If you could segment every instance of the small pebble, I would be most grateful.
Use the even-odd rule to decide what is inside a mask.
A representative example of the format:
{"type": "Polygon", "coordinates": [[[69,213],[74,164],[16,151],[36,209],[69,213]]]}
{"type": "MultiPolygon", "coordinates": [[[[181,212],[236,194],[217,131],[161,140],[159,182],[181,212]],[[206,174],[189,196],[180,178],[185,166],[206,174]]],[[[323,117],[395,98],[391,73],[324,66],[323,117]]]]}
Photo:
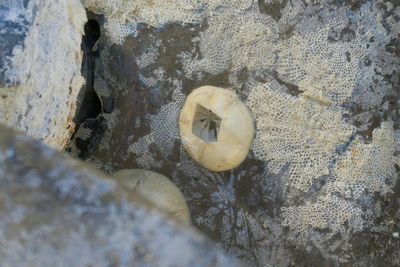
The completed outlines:
{"type": "Polygon", "coordinates": [[[393,238],[398,239],[399,239],[400,235],[399,236],[399,232],[394,232],[392,235],[393,238]]]}

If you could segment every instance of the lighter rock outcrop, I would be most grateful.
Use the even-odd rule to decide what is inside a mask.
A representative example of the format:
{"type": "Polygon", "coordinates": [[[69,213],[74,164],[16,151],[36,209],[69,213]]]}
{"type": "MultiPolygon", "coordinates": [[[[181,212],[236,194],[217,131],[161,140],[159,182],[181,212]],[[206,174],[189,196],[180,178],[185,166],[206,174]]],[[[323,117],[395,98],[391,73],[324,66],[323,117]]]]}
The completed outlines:
{"type": "Polygon", "coordinates": [[[79,91],[84,83],[84,80],[80,73],[82,59],[81,44],[84,23],[86,22],[86,15],[82,4],[77,0],[66,0],[44,1],[37,0],[25,1],[7,1],[0,5],[0,23],[6,25],[0,37],[5,40],[5,46],[9,45],[8,53],[3,51],[0,55],[0,122],[9,126],[23,130],[29,135],[42,140],[49,145],[58,149],[62,149],[72,134],[74,127],[72,120],[76,109],[76,102],[79,91]],[[17,42],[10,42],[15,37],[17,42]],[[16,29],[20,29],[19,33],[15,33],[16,29]]]}

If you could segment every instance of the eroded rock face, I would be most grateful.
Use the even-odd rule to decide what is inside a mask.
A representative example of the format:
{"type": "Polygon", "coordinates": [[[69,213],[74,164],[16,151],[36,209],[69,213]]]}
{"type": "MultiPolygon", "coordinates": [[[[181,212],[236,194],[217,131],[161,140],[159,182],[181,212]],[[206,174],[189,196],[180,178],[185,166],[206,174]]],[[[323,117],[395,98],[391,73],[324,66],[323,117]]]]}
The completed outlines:
{"type": "Polygon", "coordinates": [[[237,266],[237,263],[227,257],[208,240],[184,223],[167,220],[156,208],[134,194],[128,194],[113,180],[79,162],[57,152],[23,134],[15,132],[0,125],[0,257],[2,266],[237,266]]]}
{"type": "Polygon", "coordinates": [[[29,0],[5,0],[0,5],[0,122],[24,131],[29,135],[42,140],[54,148],[62,149],[73,131],[74,127],[72,119],[75,114],[77,96],[84,82],[83,78],[80,73],[82,59],[81,44],[84,24],[86,20],[86,14],[84,8],[78,0],[59,0],[51,1],[29,0]]]}

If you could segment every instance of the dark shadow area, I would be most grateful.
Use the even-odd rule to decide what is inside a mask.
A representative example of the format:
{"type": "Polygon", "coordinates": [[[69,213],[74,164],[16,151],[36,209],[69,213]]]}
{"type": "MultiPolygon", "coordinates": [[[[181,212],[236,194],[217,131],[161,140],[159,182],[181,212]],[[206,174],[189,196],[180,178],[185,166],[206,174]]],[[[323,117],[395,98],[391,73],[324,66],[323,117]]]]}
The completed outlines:
{"type": "MultiPolygon", "coordinates": [[[[97,43],[101,35],[100,23],[94,19],[89,19],[85,25],[84,28],[84,35],[82,39],[81,48],[83,52],[83,57],[81,69],[81,75],[85,78],[86,83],[81,90],[78,96],[77,105],[77,111],[73,121],[76,123],[76,130],[72,137],[70,142],[75,144],[76,149],[78,150],[77,157],[84,160],[96,149],[102,138],[107,127],[104,119],[101,114],[102,112],[109,113],[113,110],[113,99],[109,99],[105,108],[102,101],[94,88],[96,64],[100,55],[97,43]],[[87,136],[81,136],[80,131],[91,133],[87,136]]],[[[72,147],[68,146],[66,149],[67,152],[72,153],[72,147]]],[[[88,13],[88,18],[92,17],[88,13]]]]}
{"type": "MultiPolygon", "coordinates": [[[[73,135],[72,140],[74,140],[76,147],[79,151],[78,158],[85,160],[89,157],[92,152],[96,149],[100,142],[103,136],[106,129],[106,123],[103,117],[99,117],[95,119],[90,118],[85,121],[79,126],[90,131],[91,132],[90,136],[86,138],[79,135],[78,131],[73,135]]],[[[66,150],[67,152],[71,153],[71,149],[69,146],[66,150]]]]}
{"type": "Polygon", "coordinates": [[[77,112],[75,116],[74,121],[78,126],[87,119],[92,118],[96,118],[100,113],[102,109],[101,101],[98,96],[94,89],[95,65],[99,52],[96,45],[97,41],[100,37],[100,28],[99,23],[95,20],[91,19],[84,25],[84,34],[81,47],[83,52],[83,56],[82,67],[81,72],[86,81],[85,85],[82,89],[78,97],[77,112]]]}
{"type": "Polygon", "coordinates": [[[286,5],[287,1],[288,0],[282,1],[272,1],[258,0],[258,5],[259,9],[262,14],[266,14],[272,17],[275,21],[279,21],[282,15],[282,11],[286,5]]]}
{"type": "Polygon", "coordinates": [[[218,135],[220,130],[221,118],[214,113],[210,110],[198,104],[196,107],[194,119],[193,118],[192,132],[197,136],[207,143],[212,142],[216,142],[218,139],[218,135]]]}

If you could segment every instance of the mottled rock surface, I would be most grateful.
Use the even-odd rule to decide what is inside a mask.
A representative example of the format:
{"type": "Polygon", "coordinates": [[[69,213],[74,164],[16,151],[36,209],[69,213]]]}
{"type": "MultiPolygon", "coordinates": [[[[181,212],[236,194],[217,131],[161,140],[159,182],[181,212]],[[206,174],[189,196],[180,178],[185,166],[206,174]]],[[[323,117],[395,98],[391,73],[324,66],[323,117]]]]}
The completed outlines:
{"type": "Polygon", "coordinates": [[[399,240],[396,235],[400,228],[400,186],[398,181],[399,125],[400,1],[272,0],[179,0],[163,1],[128,0],[122,1],[84,0],[86,7],[97,14],[91,17],[98,20],[102,31],[98,46],[100,54],[96,66],[94,88],[103,99],[114,99],[114,108],[87,122],[90,127],[81,127],[68,150],[107,171],[129,168],[144,168],[159,172],[170,178],[185,195],[192,217],[192,223],[222,246],[229,253],[248,262],[252,266],[337,266],[341,264],[355,266],[395,266],[400,264],[399,240]],[[256,136],[266,137],[260,142],[256,142],[245,161],[236,169],[224,172],[210,172],[195,162],[182,147],[178,124],[179,113],[187,95],[202,84],[233,89],[246,104],[252,99],[259,99],[252,110],[257,129],[256,136]],[[277,100],[263,101],[262,92],[266,87],[270,88],[269,96],[278,94],[277,100]],[[394,132],[397,139],[396,151],[392,145],[394,132]],[[383,156],[378,158],[391,160],[373,160],[381,151],[383,156]]]}
{"type": "Polygon", "coordinates": [[[239,266],[236,262],[227,257],[213,243],[186,224],[169,220],[147,202],[133,194],[127,194],[116,182],[97,171],[69,157],[51,149],[27,136],[4,127],[0,125],[0,252],[1,266],[7,267],[22,266],[172,266],[239,266]]]}
{"type": "Polygon", "coordinates": [[[77,97],[84,82],[80,72],[82,59],[81,44],[84,24],[86,20],[85,10],[79,0],[58,0],[52,1],[30,0],[6,0],[0,2],[0,122],[7,125],[23,130],[29,135],[42,140],[51,146],[59,149],[63,148],[74,130],[74,124],[72,120],[75,114],[77,97]]]}

